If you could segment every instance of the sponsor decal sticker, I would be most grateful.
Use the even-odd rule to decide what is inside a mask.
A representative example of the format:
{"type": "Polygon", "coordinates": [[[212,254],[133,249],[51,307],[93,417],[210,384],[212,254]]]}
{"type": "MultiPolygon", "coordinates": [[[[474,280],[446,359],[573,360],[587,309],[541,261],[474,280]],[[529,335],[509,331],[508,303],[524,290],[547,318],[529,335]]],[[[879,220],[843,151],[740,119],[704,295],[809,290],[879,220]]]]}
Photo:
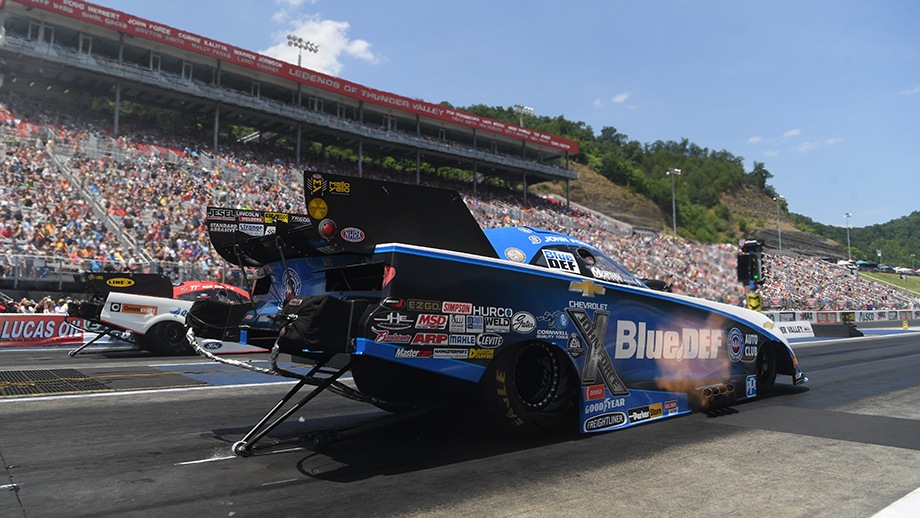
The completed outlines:
{"type": "Polygon", "coordinates": [[[428,350],[414,349],[401,348],[395,350],[394,355],[395,358],[430,358],[432,355],[432,351],[428,350]]]}
{"type": "Polygon", "coordinates": [[[435,348],[433,351],[433,358],[448,359],[468,359],[470,353],[468,349],[458,348],[435,348]]]}
{"type": "Polygon", "coordinates": [[[419,314],[415,322],[415,329],[436,330],[444,330],[447,326],[449,317],[447,315],[439,314],[427,314],[419,314]]]}
{"type": "Polygon", "coordinates": [[[669,400],[664,403],[663,409],[666,415],[671,415],[677,413],[679,409],[677,400],[669,400]]]}
{"type": "Polygon", "coordinates": [[[581,381],[583,386],[595,384],[599,372],[605,385],[612,395],[617,396],[629,395],[629,391],[616,372],[605,346],[605,338],[609,316],[608,312],[596,311],[592,320],[583,309],[566,309],[569,315],[585,344],[586,348],[586,356],[581,381]]]}
{"type": "Polygon", "coordinates": [[[212,233],[232,233],[238,230],[238,224],[234,222],[232,223],[226,222],[210,222],[208,226],[208,231],[212,233]]]}
{"type": "Polygon", "coordinates": [[[229,221],[236,221],[236,209],[229,208],[213,207],[207,207],[207,219],[229,221]]]}
{"type": "Polygon", "coordinates": [[[555,250],[545,249],[542,252],[547,263],[547,267],[551,269],[564,271],[573,273],[580,274],[580,270],[573,253],[555,250]]]}
{"type": "Polygon", "coordinates": [[[584,387],[584,391],[585,395],[584,397],[586,401],[592,401],[602,399],[605,397],[605,386],[602,384],[593,385],[584,387]]]}
{"type": "Polygon", "coordinates": [[[240,231],[251,236],[256,236],[256,237],[265,235],[265,229],[264,225],[260,224],[246,223],[239,223],[239,231],[240,231]]]}
{"type": "Polygon", "coordinates": [[[473,307],[471,303],[444,301],[441,305],[441,310],[443,313],[454,314],[462,314],[469,315],[473,313],[473,307]]]}
{"type": "Polygon", "coordinates": [[[476,339],[476,345],[480,347],[487,348],[496,348],[502,345],[504,340],[503,337],[497,334],[489,333],[483,333],[485,334],[478,335],[476,339]]]}
{"type": "Polygon", "coordinates": [[[658,418],[663,417],[663,411],[661,402],[655,404],[633,408],[628,410],[629,419],[631,423],[635,423],[658,418]]]}
{"type": "Polygon", "coordinates": [[[722,344],[722,329],[702,329],[684,328],[680,330],[661,330],[649,329],[647,323],[624,320],[618,320],[613,345],[615,359],[667,359],[679,361],[686,359],[715,359],[722,344]]]}
{"type": "Polygon", "coordinates": [[[534,316],[528,312],[521,312],[515,313],[511,320],[511,330],[517,333],[524,334],[528,334],[533,333],[536,329],[536,320],[534,316]]]}
{"type": "Polygon", "coordinates": [[[442,304],[438,301],[435,301],[412,299],[407,300],[407,309],[411,311],[440,312],[442,304]]]}
{"type": "Polygon", "coordinates": [[[264,219],[264,223],[271,224],[269,223],[281,222],[288,223],[290,216],[288,213],[276,212],[264,212],[263,215],[264,219]]]}
{"type": "Polygon", "coordinates": [[[744,354],[744,334],[737,328],[732,328],[729,332],[727,342],[727,349],[731,362],[737,362],[741,360],[744,354]]]}
{"type": "Polygon", "coordinates": [[[513,262],[522,263],[526,260],[526,256],[524,252],[517,248],[509,247],[504,252],[505,257],[509,260],[513,262]]]}
{"type": "Polygon", "coordinates": [[[586,279],[582,281],[573,281],[569,283],[569,292],[580,292],[583,296],[592,298],[596,295],[605,295],[605,288],[594,283],[593,280],[586,279]]]}
{"type": "Polygon", "coordinates": [[[757,375],[748,375],[746,378],[746,397],[750,398],[757,396],[757,375]]]}
{"type": "Polygon", "coordinates": [[[495,351],[491,349],[470,349],[468,359],[493,359],[495,351]]]}
{"type": "Polygon", "coordinates": [[[308,213],[310,217],[317,220],[321,220],[325,218],[328,213],[328,206],[324,199],[318,198],[312,198],[308,204],[308,213]]]}
{"type": "Polygon", "coordinates": [[[130,304],[122,303],[119,311],[122,313],[138,314],[156,316],[159,309],[155,306],[146,305],[130,304]]]}
{"type": "Polygon", "coordinates": [[[353,227],[348,227],[341,230],[340,234],[343,240],[354,243],[362,242],[365,238],[365,233],[361,230],[357,228],[353,227]]]}
{"type": "Polygon", "coordinates": [[[476,335],[461,334],[463,335],[450,335],[448,345],[455,347],[476,347],[476,335]]]}
{"type": "Polygon", "coordinates": [[[625,413],[621,412],[613,412],[598,415],[585,420],[584,423],[583,428],[585,432],[599,431],[621,427],[627,423],[627,417],[625,413]]]}
{"type": "Polygon", "coordinates": [[[105,284],[114,288],[125,288],[133,286],[135,283],[134,279],[120,277],[116,277],[105,280],[105,284]]]}
{"type": "Polygon", "coordinates": [[[409,329],[413,325],[413,321],[408,317],[401,313],[391,311],[385,315],[373,317],[376,323],[376,327],[392,331],[396,331],[409,329]]]}

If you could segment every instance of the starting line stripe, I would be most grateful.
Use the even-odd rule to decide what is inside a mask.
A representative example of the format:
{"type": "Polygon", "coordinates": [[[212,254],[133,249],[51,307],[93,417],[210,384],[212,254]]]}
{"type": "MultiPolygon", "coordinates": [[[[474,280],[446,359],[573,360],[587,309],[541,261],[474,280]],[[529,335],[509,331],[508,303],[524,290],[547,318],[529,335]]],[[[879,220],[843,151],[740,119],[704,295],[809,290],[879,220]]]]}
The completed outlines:
{"type": "Polygon", "coordinates": [[[872,518],[916,518],[920,513],[920,488],[918,488],[890,505],[884,509],[875,514],[872,518]]]}

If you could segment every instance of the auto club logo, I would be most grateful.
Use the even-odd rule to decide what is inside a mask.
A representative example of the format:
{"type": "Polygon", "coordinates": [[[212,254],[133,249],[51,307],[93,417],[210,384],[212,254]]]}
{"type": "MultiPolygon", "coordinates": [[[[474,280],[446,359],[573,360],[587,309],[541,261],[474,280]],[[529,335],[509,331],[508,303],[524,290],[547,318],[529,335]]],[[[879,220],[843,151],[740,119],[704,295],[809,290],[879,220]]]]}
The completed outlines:
{"type": "Polygon", "coordinates": [[[742,360],[744,353],[744,334],[737,328],[732,328],[729,332],[727,340],[727,348],[731,362],[737,362],[742,360]]]}

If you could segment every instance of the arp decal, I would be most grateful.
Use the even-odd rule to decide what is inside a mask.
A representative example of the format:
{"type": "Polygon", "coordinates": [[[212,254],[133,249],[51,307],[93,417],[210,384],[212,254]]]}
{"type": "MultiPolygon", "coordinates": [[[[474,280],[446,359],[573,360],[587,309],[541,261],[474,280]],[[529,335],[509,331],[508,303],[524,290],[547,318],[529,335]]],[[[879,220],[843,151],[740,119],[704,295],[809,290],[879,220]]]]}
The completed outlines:
{"type": "Polygon", "coordinates": [[[606,386],[612,395],[616,396],[629,395],[629,391],[614,369],[611,359],[604,345],[609,317],[609,313],[605,311],[596,311],[593,322],[584,310],[568,308],[566,312],[574,323],[585,344],[586,350],[586,356],[584,369],[582,373],[582,386],[594,385],[599,370],[606,386]]]}

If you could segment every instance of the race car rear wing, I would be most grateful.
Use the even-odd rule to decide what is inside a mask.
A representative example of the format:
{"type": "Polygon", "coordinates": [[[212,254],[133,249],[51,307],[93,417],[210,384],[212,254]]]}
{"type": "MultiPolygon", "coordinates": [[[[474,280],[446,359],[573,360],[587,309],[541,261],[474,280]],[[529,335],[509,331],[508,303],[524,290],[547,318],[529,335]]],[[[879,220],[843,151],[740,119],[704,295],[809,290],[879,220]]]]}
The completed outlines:
{"type": "Polygon", "coordinates": [[[286,258],[307,257],[346,253],[372,254],[377,244],[392,242],[424,246],[496,258],[497,254],[467,207],[460,194],[453,190],[390,182],[333,174],[315,173],[305,178],[305,203],[307,214],[213,207],[207,209],[208,234],[217,252],[230,263],[242,266],[259,266],[286,258]]]}
{"type": "Polygon", "coordinates": [[[101,272],[99,273],[79,273],[74,275],[77,285],[90,295],[103,297],[110,292],[118,292],[168,298],[173,298],[173,285],[171,280],[166,276],[159,274],[116,272],[101,272]]]}

